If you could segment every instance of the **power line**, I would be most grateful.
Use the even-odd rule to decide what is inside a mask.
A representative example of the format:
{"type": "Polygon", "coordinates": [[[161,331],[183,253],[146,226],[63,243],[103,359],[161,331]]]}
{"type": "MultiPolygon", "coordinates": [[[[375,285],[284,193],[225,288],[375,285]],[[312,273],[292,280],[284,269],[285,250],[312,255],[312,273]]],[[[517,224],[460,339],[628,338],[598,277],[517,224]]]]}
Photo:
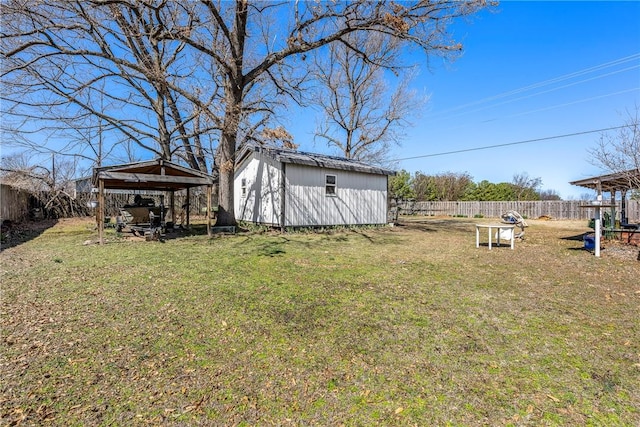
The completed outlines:
{"type": "MultiPolygon", "coordinates": [[[[634,65],[634,66],[623,69],[610,72],[609,73],[569,83],[556,87],[521,96],[482,106],[469,110],[459,112],[442,117],[438,117],[436,113],[432,119],[436,118],[440,121],[445,121],[457,117],[468,114],[482,111],[498,107],[499,106],[523,100],[573,86],[600,78],[635,69],[640,68],[640,65],[634,65]]],[[[603,95],[603,97],[624,93],[624,91],[603,95]]],[[[632,89],[637,91],[637,88],[632,89]]]]}
{"type": "MultiPolygon", "coordinates": [[[[640,87],[636,87],[634,88],[626,89],[615,92],[612,92],[605,94],[582,99],[560,104],[553,105],[542,108],[504,116],[501,116],[500,119],[512,118],[533,113],[550,110],[556,108],[564,107],[580,103],[608,97],[631,92],[640,91],[640,87]]],[[[486,120],[489,121],[498,120],[496,119],[486,120]]]]}
{"type": "MultiPolygon", "coordinates": [[[[446,114],[487,103],[521,93],[536,89],[586,74],[601,70],[613,66],[640,59],[640,52],[635,54],[604,63],[574,72],[557,77],[549,79],[495,95],[484,98],[480,100],[471,102],[436,113],[436,115],[446,115],[446,114]]],[[[611,72],[559,87],[561,88],[580,83],[607,76],[639,67],[636,65],[624,69],[611,72]]],[[[552,89],[514,99],[517,100],[529,97],[559,89],[559,88],[552,89]]],[[[465,112],[454,114],[449,117],[454,117],[461,114],[467,114],[465,112]]],[[[515,101],[511,100],[502,102],[501,104],[515,101]]],[[[449,119],[447,116],[444,120],[449,119]]],[[[474,109],[472,112],[478,110],[474,109]]]]}
{"type": "Polygon", "coordinates": [[[464,149],[445,152],[422,155],[396,159],[392,159],[392,161],[401,161],[432,157],[476,151],[524,144],[549,140],[569,137],[594,133],[619,129],[631,126],[629,125],[623,125],[614,127],[592,130],[552,136],[514,142],[478,147],[464,149]]]}

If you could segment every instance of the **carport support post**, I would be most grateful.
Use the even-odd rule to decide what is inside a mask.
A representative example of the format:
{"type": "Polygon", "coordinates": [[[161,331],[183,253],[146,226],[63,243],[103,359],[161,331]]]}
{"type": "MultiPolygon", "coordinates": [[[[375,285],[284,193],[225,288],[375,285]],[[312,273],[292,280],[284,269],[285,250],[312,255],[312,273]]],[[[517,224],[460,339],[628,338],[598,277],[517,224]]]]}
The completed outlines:
{"type": "Polygon", "coordinates": [[[186,206],[185,208],[186,224],[188,228],[190,224],[190,189],[191,188],[187,187],[186,192],[186,206]]]}
{"type": "Polygon", "coordinates": [[[211,223],[212,209],[211,205],[212,199],[212,187],[211,185],[207,185],[207,234],[210,239],[212,236],[212,221],[211,223]]]}
{"type": "MultiPolygon", "coordinates": [[[[171,213],[171,221],[174,226],[176,221],[175,206],[175,192],[173,189],[169,194],[169,205],[171,213]]],[[[164,218],[165,222],[166,225],[166,218],[164,218]]]]}
{"type": "Polygon", "coordinates": [[[616,210],[615,201],[616,191],[617,190],[613,189],[610,192],[610,202],[611,206],[610,211],[610,218],[609,229],[612,230],[616,228],[615,224],[616,220],[616,210]]]}
{"type": "Polygon", "coordinates": [[[96,212],[97,216],[98,224],[99,240],[99,244],[104,245],[104,211],[105,207],[104,202],[105,202],[104,191],[104,181],[101,179],[99,179],[98,204],[98,208],[96,212]]]}

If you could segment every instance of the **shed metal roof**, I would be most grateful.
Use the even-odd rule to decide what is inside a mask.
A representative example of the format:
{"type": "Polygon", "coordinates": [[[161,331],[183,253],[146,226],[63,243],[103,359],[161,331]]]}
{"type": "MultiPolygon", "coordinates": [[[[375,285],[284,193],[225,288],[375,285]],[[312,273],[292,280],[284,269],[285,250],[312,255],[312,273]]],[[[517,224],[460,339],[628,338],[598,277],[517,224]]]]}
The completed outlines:
{"type": "Polygon", "coordinates": [[[352,171],[380,175],[396,175],[395,171],[364,163],[357,160],[342,157],[298,151],[282,148],[271,147],[251,144],[247,144],[238,157],[238,162],[242,162],[250,152],[263,152],[278,162],[311,166],[323,168],[352,171]]]}

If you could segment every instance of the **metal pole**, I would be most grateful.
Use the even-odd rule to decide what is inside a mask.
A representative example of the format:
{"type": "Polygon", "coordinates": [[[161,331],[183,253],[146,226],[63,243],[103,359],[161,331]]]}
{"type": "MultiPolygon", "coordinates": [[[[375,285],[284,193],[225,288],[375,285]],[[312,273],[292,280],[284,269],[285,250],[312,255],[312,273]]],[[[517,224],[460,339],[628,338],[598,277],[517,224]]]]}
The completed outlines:
{"type": "MultiPolygon", "coordinates": [[[[600,258],[600,251],[601,229],[601,207],[596,205],[595,212],[595,218],[594,222],[595,230],[595,256],[600,258]]],[[[602,205],[602,189],[600,180],[597,180],[596,184],[597,194],[596,200],[597,205],[602,205]]]]}
{"type": "Polygon", "coordinates": [[[104,187],[104,182],[101,178],[99,181],[98,206],[96,212],[98,218],[99,242],[102,246],[104,243],[104,210],[105,206],[104,187]]]}
{"type": "Polygon", "coordinates": [[[595,255],[596,257],[600,257],[600,250],[601,228],[601,208],[598,206],[596,206],[595,211],[595,225],[594,223],[595,229],[595,255]]]}

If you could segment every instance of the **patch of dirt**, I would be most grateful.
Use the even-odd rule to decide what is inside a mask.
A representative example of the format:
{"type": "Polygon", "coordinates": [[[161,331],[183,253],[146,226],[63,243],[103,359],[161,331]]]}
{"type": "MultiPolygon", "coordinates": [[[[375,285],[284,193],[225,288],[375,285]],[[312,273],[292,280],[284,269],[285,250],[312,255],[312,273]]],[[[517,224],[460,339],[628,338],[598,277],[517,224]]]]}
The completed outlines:
{"type": "Polygon", "coordinates": [[[604,248],[602,249],[601,256],[614,258],[624,260],[635,260],[640,261],[640,247],[632,245],[614,241],[608,241],[603,244],[604,248]]]}

